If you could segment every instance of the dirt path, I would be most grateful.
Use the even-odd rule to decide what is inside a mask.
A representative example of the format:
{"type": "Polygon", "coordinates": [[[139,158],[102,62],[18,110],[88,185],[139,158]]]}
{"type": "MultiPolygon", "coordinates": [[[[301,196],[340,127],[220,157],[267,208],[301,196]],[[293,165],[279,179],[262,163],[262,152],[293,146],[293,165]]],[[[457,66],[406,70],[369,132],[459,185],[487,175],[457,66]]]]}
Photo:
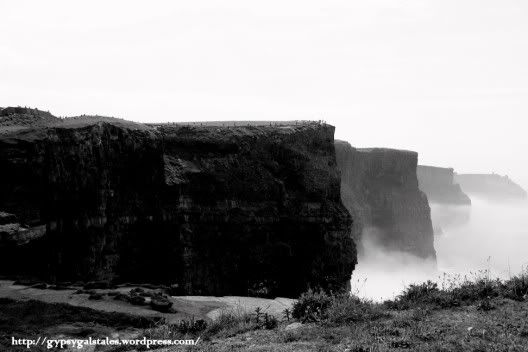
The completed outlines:
{"type": "MultiPolygon", "coordinates": [[[[280,317],[285,309],[290,308],[294,300],[282,298],[272,299],[245,297],[221,297],[199,296],[186,296],[170,297],[175,313],[163,313],[155,311],[146,306],[137,306],[123,301],[115,300],[111,297],[105,297],[100,300],[90,300],[88,294],[76,294],[77,289],[54,290],[50,289],[39,289],[13,284],[14,281],[0,280],[0,297],[9,298],[16,300],[36,300],[48,303],[65,303],[74,306],[84,307],[106,312],[116,312],[147,317],[164,317],[168,323],[174,323],[184,319],[215,319],[222,311],[229,310],[239,312],[251,312],[260,307],[261,311],[280,317]]],[[[118,291],[122,293],[127,293],[135,287],[122,287],[112,290],[93,290],[103,294],[109,291],[118,291]]]]}

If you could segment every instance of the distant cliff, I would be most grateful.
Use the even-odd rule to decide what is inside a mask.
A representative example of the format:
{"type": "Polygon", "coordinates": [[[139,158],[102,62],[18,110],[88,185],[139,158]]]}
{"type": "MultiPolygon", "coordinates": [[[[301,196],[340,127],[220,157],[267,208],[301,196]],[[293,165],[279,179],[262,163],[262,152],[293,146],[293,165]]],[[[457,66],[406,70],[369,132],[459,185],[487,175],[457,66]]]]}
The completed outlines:
{"type": "Polygon", "coordinates": [[[455,179],[461,186],[464,191],[470,194],[497,199],[527,199],[527,192],[521,186],[517,184],[507,176],[503,176],[496,174],[456,174],[455,179]]]}
{"type": "Polygon", "coordinates": [[[335,290],[347,287],[356,261],[355,245],[350,235],[351,218],[340,201],[340,182],[333,142],[334,127],[316,123],[303,123],[288,125],[229,126],[167,125],[149,126],[111,118],[91,117],[59,119],[38,110],[11,108],[0,111],[0,269],[3,274],[30,274],[58,280],[110,280],[178,284],[182,294],[205,295],[272,295],[295,296],[311,285],[335,290]]]}
{"type": "Polygon", "coordinates": [[[436,203],[463,205],[471,205],[471,200],[462,190],[459,184],[455,183],[454,178],[454,170],[451,168],[445,168],[419,165],[417,169],[417,175],[420,189],[425,193],[430,201],[436,203]]]}
{"type": "Polygon", "coordinates": [[[417,161],[417,153],[406,151],[386,149],[357,149],[342,141],[335,141],[338,166],[342,173],[341,186],[341,194],[343,202],[356,221],[353,227],[354,235],[358,244],[363,230],[369,228],[376,228],[367,235],[376,237],[369,238],[388,249],[406,252],[424,258],[435,258],[434,239],[430,211],[426,196],[418,188],[418,183],[416,175],[417,161]]]}

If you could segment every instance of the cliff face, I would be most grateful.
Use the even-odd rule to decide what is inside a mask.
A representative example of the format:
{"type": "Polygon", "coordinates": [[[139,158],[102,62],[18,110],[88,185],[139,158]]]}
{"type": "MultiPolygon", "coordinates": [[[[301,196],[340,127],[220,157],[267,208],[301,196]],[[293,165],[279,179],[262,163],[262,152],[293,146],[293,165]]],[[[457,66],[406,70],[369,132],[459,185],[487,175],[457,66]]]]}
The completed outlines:
{"type": "MultiPolygon", "coordinates": [[[[0,209],[4,214],[1,226],[11,225],[2,238],[3,253],[1,267],[4,272],[9,268],[59,280],[86,280],[113,279],[125,281],[178,284],[182,294],[215,295],[245,295],[250,294],[296,296],[310,285],[338,289],[347,286],[356,261],[355,247],[350,234],[351,219],[340,200],[338,174],[333,143],[334,127],[312,123],[287,126],[250,126],[238,127],[166,125],[148,126],[105,118],[83,118],[4,129],[0,136],[0,209]],[[38,230],[38,235],[27,235],[38,230]]],[[[21,120],[11,114],[10,120],[21,120]]]]}
{"type": "Polygon", "coordinates": [[[444,168],[419,165],[417,169],[417,174],[419,183],[419,187],[428,197],[429,201],[444,204],[469,205],[471,204],[471,200],[462,190],[459,184],[455,183],[454,178],[454,170],[451,168],[444,168]]]}
{"type": "Polygon", "coordinates": [[[430,214],[430,210],[426,196],[419,189],[416,175],[417,161],[417,153],[405,151],[385,149],[358,149],[351,147],[347,142],[336,141],[335,145],[338,165],[342,174],[341,188],[342,200],[354,219],[359,219],[354,226],[353,231],[358,244],[363,229],[376,228],[368,233],[369,239],[388,249],[406,252],[422,258],[435,258],[433,231],[430,214]]]}
{"type": "Polygon", "coordinates": [[[507,176],[503,176],[496,174],[456,174],[455,179],[461,186],[464,191],[468,193],[494,199],[527,199],[527,192],[519,185],[512,180],[507,176]]]}

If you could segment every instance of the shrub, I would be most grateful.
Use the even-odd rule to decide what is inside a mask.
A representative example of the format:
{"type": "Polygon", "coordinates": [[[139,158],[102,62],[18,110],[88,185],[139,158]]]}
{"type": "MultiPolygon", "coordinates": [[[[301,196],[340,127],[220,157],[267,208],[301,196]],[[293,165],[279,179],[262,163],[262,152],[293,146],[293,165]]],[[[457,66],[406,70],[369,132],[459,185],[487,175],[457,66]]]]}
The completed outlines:
{"type": "Polygon", "coordinates": [[[458,287],[452,288],[452,293],[458,300],[468,302],[472,302],[488,298],[489,297],[496,297],[500,295],[502,283],[498,280],[490,280],[486,278],[479,278],[474,281],[467,281],[463,283],[458,287]]]}
{"type": "Polygon", "coordinates": [[[395,300],[385,302],[385,306],[391,309],[408,309],[418,305],[428,305],[443,308],[448,308],[460,306],[462,304],[477,304],[483,310],[488,310],[489,306],[486,302],[495,297],[502,297],[522,301],[528,297],[528,272],[525,272],[508,280],[504,281],[489,278],[489,272],[485,271],[478,273],[474,279],[468,279],[466,278],[462,281],[451,281],[449,285],[443,289],[439,289],[436,283],[429,281],[423,284],[411,285],[399,296],[395,300]]]}
{"type": "Polygon", "coordinates": [[[410,301],[421,301],[428,300],[431,296],[436,295],[439,291],[438,286],[435,282],[427,281],[426,283],[414,285],[410,285],[403,293],[400,297],[403,299],[410,301]]]}
{"type": "Polygon", "coordinates": [[[206,335],[219,335],[232,336],[252,330],[264,329],[269,330],[275,329],[278,325],[278,319],[274,316],[267,313],[263,313],[261,309],[257,308],[253,314],[246,312],[243,309],[235,310],[230,309],[221,311],[220,315],[205,329],[206,335]]]}
{"type": "Polygon", "coordinates": [[[366,321],[373,321],[388,316],[388,315],[379,304],[374,303],[362,300],[356,297],[345,295],[340,295],[335,297],[327,311],[326,321],[331,324],[348,324],[366,321]]]}
{"type": "Polygon", "coordinates": [[[215,319],[213,321],[206,330],[207,335],[216,335],[222,333],[226,335],[231,336],[248,331],[257,329],[257,325],[249,313],[246,313],[242,311],[226,310],[222,310],[219,316],[215,319]]]}
{"type": "Polygon", "coordinates": [[[333,299],[332,296],[321,290],[317,291],[310,289],[308,291],[302,294],[292,308],[292,317],[303,322],[317,322],[322,320],[325,316],[328,309],[332,303],[333,299]]]}
{"type": "Polygon", "coordinates": [[[363,321],[372,321],[388,315],[383,312],[381,305],[359,299],[346,293],[333,295],[325,293],[324,291],[317,291],[309,290],[303,293],[293,307],[292,317],[303,322],[321,322],[333,325],[348,324],[363,321]]]}
{"type": "Polygon", "coordinates": [[[506,298],[517,300],[524,300],[528,294],[528,273],[522,273],[520,276],[516,276],[505,282],[502,288],[503,294],[506,298]]]}
{"type": "Polygon", "coordinates": [[[390,309],[395,309],[402,310],[411,308],[417,305],[431,305],[443,308],[447,308],[459,306],[460,304],[459,298],[455,295],[451,289],[440,290],[437,284],[428,280],[426,283],[411,285],[399,296],[394,300],[385,302],[385,306],[390,309]]]}
{"type": "Polygon", "coordinates": [[[177,326],[178,331],[183,334],[195,334],[203,331],[207,328],[207,324],[205,320],[200,319],[198,320],[194,320],[194,317],[189,320],[181,320],[177,326]]]}

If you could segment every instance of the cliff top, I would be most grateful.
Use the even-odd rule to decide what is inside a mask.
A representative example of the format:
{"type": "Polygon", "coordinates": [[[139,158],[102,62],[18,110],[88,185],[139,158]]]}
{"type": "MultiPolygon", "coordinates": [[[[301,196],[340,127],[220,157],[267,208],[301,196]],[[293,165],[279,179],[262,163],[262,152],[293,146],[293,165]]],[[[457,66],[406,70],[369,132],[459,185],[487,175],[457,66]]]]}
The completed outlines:
{"type": "Polygon", "coordinates": [[[469,192],[486,192],[489,194],[494,193],[506,196],[519,196],[523,198],[528,198],[528,192],[520,185],[515,182],[507,175],[503,176],[495,173],[489,174],[476,174],[455,174],[456,181],[461,184],[463,189],[469,192]]]}
{"type": "Polygon", "coordinates": [[[233,120],[229,121],[198,121],[176,122],[146,123],[146,125],[156,127],[174,126],[175,125],[179,126],[208,127],[237,127],[260,126],[290,126],[313,125],[325,125],[325,123],[321,121],[305,120],[271,121],[273,120],[262,120],[256,121],[244,120],[236,121],[233,120]]]}
{"type": "Polygon", "coordinates": [[[362,148],[358,148],[351,146],[349,142],[340,140],[335,140],[335,144],[338,145],[347,146],[361,153],[395,153],[406,154],[415,155],[419,154],[417,152],[403,149],[384,148],[380,147],[362,148]]]}
{"type": "Polygon", "coordinates": [[[444,171],[454,172],[454,168],[448,167],[428,166],[430,165],[418,165],[418,168],[425,169],[433,170],[444,171]]]}
{"type": "Polygon", "coordinates": [[[104,122],[113,124],[128,128],[141,129],[149,129],[145,125],[121,119],[110,117],[94,115],[86,115],[64,118],[58,118],[50,113],[35,108],[17,107],[0,108],[0,133],[3,134],[25,130],[47,128],[79,128],[98,123],[104,122]]]}
{"type": "Polygon", "coordinates": [[[321,121],[298,120],[288,121],[217,121],[161,123],[139,123],[119,118],[96,115],[85,115],[61,118],[55,116],[48,112],[34,108],[18,107],[8,107],[0,109],[0,134],[10,134],[25,131],[31,134],[31,130],[41,130],[45,128],[80,128],[101,123],[107,123],[129,129],[157,131],[165,133],[185,132],[186,136],[200,137],[206,137],[224,139],[228,137],[253,136],[271,133],[287,134],[314,129],[335,128],[321,121]]]}
{"type": "Polygon", "coordinates": [[[410,154],[415,155],[419,154],[417,152],[403,149],[398,149],[384,148],[374,147],[372,148],[357,148],[358,153],[359,152],[368,153],[395,153],[410,154]]]}
{"type": "Polygon", "coordinates": [[[58,123],[60,119],[45,111],[23,107],[9,107],[5,108],[0,108],[0,130],[3,131],[15,130],[25,128],[37,126],[46,126],[58,123]]]}

